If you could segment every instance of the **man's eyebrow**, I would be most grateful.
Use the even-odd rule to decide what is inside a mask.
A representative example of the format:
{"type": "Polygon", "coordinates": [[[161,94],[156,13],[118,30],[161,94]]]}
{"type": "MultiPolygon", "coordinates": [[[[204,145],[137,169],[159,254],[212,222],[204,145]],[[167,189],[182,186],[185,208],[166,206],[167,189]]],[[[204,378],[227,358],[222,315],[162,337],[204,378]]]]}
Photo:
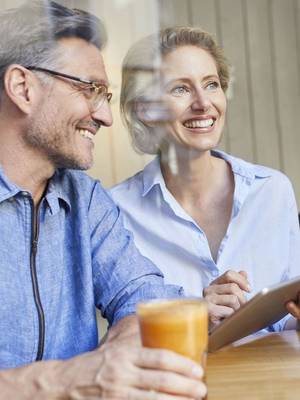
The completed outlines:
{"type": "Polygon", "coordinates": [[[83,75],[79,77],[83,80],[90,81],[94,83],[98,83],[105,86],[110,86],[110,82],[105,78],[101,78],[97,77],[94,75],[90,75],[86,74],[85,76],[83,73],[83,75]]]}
{"type": "Polygon", "coordinates": [[[93,77],[85,78],[84,79],[94,82],[95,83],[97,83],[108,87],[110,86],[110,82],[109,82],[105,79],[101,78],[101,79],[91,76],[93,77]]]}

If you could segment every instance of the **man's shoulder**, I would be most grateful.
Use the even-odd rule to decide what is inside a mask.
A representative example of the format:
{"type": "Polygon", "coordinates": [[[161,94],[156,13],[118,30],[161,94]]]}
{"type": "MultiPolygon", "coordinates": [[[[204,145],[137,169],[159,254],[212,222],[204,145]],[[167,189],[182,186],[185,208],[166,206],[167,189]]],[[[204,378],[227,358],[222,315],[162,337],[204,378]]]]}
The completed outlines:
{"type": "Polygon", "coordinates": [[[76,185],[77,184],[82,184],[91,185],[96,184],[94,183],[99,181],[95,179],[90,176],[85,172],[80,170],[66,169],[59,169],[58,172],[59,177],[65,182],[68,183],[68,182],[76,185]]]}
{"type": "Polygon", "coordinates": [[[80,201],[81,198],[86,201],[90,199],[95,194],[102,196],[106,196],[106,191],[101,185],[100,181],[90,176],[85,172],[78,170],[62,169],[57,171],[56,178],[56,183],[59,190],[63,192],[71,201],[80,201]]]}

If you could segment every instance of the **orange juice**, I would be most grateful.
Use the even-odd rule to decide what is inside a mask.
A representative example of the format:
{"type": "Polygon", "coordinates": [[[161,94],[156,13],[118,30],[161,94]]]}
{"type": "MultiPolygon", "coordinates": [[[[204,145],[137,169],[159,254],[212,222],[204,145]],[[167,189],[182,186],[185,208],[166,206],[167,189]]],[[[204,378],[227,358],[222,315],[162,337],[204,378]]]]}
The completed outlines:
{"type": "Polygon", "coordinates": [[[207,306],[205,302],[199,299],[180,299],[176,300],[168,300],[154,301],[147,303],[138,304],[138,313],[142,343],[145,347],[169,349],[192,359],[205,367],[206,356],[208,341],[208,319],[207,306]]]}

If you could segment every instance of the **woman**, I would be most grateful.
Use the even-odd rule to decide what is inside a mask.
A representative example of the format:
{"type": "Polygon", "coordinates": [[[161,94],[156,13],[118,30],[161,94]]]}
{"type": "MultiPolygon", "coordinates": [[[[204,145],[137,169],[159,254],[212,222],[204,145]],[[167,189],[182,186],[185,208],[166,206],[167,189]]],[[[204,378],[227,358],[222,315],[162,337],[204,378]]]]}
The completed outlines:
{"type": "MultiPolygon", "coordinates": [[[[209,303],[210,319],[212,324],[216,324],[236,310],[251,296],[264,287],[282,281],[299,274],[297,270],[300,264],[300,239],[296,204],[292,187],[287,177],[278,171],[265,167],[248,163],[216,149],[221,139],[224,126],[227,101],[225,95],[229,81],[229,68],[221,48],[217,46],[210,34],[196,28],[170,28],[140,41],[130,49],[124,61],[121,100],[121,110],[132,137],[134,147],[139,151],[158,155],[144,170],[113,188],[110,193],[124,213],[125,223],[134,234],[136,243],[142,253],[152,260],[164,273],[166,281],[182,285],[188,295],[204,295],[209,303]]],[[[274,325],[274,329],[295,326],[295,320],[286,318],[274,325]]],[[[287,307],[297,317],[299,308],[292,301],[287,307]]]]}

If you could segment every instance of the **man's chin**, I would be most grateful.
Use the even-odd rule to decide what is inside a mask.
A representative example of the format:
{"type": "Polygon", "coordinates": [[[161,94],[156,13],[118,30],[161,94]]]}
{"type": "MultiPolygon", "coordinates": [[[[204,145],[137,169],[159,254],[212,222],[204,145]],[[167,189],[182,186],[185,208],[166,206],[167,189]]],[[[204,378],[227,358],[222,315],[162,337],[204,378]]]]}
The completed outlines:
{"type": "Polygon", "coordinates": [[[93,159],[85,160],[81,160],[68,158],[64,158],[62,159],[58,159],[54,160],[54,164],[56,168],[79,170],[85,171],[89,169],[93,166],[93,159]]]}

